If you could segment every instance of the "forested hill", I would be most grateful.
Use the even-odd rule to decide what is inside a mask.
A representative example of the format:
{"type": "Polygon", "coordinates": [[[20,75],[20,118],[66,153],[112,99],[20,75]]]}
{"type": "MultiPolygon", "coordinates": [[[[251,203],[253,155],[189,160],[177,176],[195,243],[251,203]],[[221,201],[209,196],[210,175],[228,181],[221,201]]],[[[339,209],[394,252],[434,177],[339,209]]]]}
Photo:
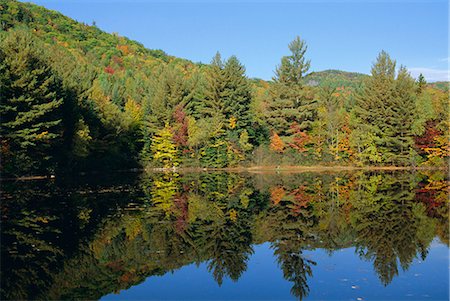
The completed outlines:
{"type": "MultiPolygon", "coordinates": [[[[76,50],[77,54],[85,55],[90,54],[92,59],[91,63],[97,65],[109,66],[111,56],[132,53],[134,57],[146,60],[158,59],[159,61],[168,62],[177,58],[167,55],[163,50],[151,50],[146,48],[141,44],[125,37],[121,37],[117,34],[109,34],[97,28],[95,24],[90,25],[78,22],[55,11],[47,9],[43,7],[29,3],[21,3],[13,1],[3,1],[0,3],[1,21],[2,29],[4,30],[25,25],[30,29],[38,36],[48,43],[56,43],[70,49],[76,50]]],[[[179,60],[187,63],[187,60],[179,60]]]]}
{"type": "Polygon", "coordinates": [[[307,75],[304,80],[306,85],[313,86],[318,86],[331,85],[335,87],[341,86],[358,87],[362,82],[368,75],[360,73],[354,72],[349,72],[338,70],[325,70],[323,71],[313,72],[307,75]]]}
{"type": "Polygon", "coordinates": [[[86,170],[115,169],[150,166],[228,167],[242,165],[301,165],[320,164],[395,165],[442,164],[448,156],[447,94],[436,87],[427,85],[423,76],[416,83],[404,68],[395,73],[396,62],[385,52],[380,53],[370,76],[334,70],[310,72],[306,43],[298,37],[287,46],[291,54],[281,58],[272,81],[248,79],[244,67],[235,56],[223,59],[218,52],[207,66],[168,55],[161,50],[149,50],[139,43],[116,34],[105,33],[95,26],[77,22],[59,13],[33,4],[2,0],[0,4],[0,27],[1,167],[3,176],[12,176],[86,170]],[[389,109],[379,112],[379,102],[389,109]],[[384,119],[393,121],[386,126],[384,119]],[[369,116],[379,116],[376,121],[369,116]],[[388,97],[380,100],[380,94],[388,97]]]}
{"type": "MultiPolygon", "coordinates": [[[[7,174],[40,173],[45,170],[52,170],[69,167],[76,170],[139,166],[139,153],[142,147],[141,123],[143,113],[150,110],[148,101],[163,94],[164,84],[172,85],[168,82],[184,83],[180,86],[172,87],[173,98],[182,97],[190,86],[196,82],[201,65],[196,65],[189,61],[168,55],[161,50],[149,50],[139,43],[116,34],[108,34],[95,26],[77,22],[59,13],[33,4],[14,1],[1,1],[0,6],[0,23],[2,31],[2,57],[19,54],[11,60],[11,66],[2,65],[2,70],[15,67],[15,78],[20,77],[26,78],[27,74],[40,68],[44,76],[52,77],[51,86],[43,82],[27,87],[28,93],[44,89],[63,99],[63,103],[54,103],[56,114],[45,112],[56,126],[40,126],[43,116],[30,122],[19,124],[13,123],[12,107],[8,111],[6,98],[19,97],[27,91],[2,91],[2,136],[6,138],[14,130],[21,129],[20,136],[9,139],[2,139],[3,170],[7,174]],[[20,60],[27,61],[27,66],[23,65],[20,60]],[[38,157],[38,165],[32,157],[38,157]]],[[[11,80],[3,77],[2,81],[11,80]]],[[[37,101],[48,102],[42,99],[37,101]]]]}

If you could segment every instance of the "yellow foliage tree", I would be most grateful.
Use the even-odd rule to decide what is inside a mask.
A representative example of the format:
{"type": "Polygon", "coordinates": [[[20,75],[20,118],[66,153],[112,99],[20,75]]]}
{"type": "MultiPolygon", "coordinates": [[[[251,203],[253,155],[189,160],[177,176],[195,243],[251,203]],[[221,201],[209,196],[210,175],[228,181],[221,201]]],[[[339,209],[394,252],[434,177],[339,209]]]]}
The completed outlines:
{"type": "Polygon", "coordinates": [[[167,124],[164,128],[156,132],[152,139],[151,148],[151,152],[155,163],[165,168],[169,168],[178,166],[179,164],[178,152],[175,144],[173,141],[173,135],[168,125],[167,124]]]}

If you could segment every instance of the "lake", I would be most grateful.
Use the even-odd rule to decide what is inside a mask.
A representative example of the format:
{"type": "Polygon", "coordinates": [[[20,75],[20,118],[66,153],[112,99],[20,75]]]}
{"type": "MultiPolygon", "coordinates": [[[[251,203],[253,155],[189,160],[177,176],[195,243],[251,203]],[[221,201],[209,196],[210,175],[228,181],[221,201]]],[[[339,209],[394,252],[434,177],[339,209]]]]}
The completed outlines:
{"type": "Polygon", "coordinates": [[[449,300],[449,269],[448,178],[445,171],[358,172],[333,173],[228,173],[224,172],[186,173],[130,173],[100,174],[52,180],[2,182],[1,277],[1,300],[29,299],[48,300],[87,299],[116,300],[183,299],[262,300],[449,300]]]}

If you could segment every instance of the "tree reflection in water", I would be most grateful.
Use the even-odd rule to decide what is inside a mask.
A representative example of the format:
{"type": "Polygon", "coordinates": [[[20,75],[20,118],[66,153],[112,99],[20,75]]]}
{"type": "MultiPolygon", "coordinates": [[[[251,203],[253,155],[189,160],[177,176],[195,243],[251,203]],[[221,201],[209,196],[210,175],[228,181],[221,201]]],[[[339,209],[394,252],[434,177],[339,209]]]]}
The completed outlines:
{"type": "Polygon", "coordinates": [[[301,299],[309,294],[308,279],[312,277],[315,260],[304,255],[304,251],[322,248],[331,252],[354,245],[359,256],[371,262],[382,283],[387,286],[399,272],[399,268],[407,270],[415,257],[425,259],[431,242],[437,236],[448,245],[448,211],[447,200],[448,182],[440,174],[382,173],[365,173],[330,175],[312,174],[270,175],[249,175],[226,173],[168,174],[146,174],[137,179],[133,178],[84,182],[77,185],[56,182],[26,183],[5,183],[2,188],[2,248],[1,299],[96,299],[106,294],[126,289],[143,281],[146,277],[164,274],[188,264],[206,262],[209,272],[220,286],[226,277],[236,282],[246,270],[248,261],[253,252],[253,245],[269,241],[285,279],[292,283],[291,294],[301,299]]]}

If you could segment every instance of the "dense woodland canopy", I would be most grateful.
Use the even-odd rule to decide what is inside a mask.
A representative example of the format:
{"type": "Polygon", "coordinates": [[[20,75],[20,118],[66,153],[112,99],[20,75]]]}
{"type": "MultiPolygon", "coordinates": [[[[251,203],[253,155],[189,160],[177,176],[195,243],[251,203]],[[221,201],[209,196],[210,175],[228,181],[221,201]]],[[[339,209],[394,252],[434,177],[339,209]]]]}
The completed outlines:
{"type": "Polygon", "coordinates": [[[400,66],[383,50],[374,60],[370,76],[339,71],[311,72],[306,42],[298,37],[290,43],[278,66],[274,66],[275,76],[272,81],[249,79],[245,74],[245,68],[235,55],[224,59],[217,53],[208,65],[195,63],[168,55],[160,50],[149,50],[138,43],[116,34],[105,33],[95,26],[77,22],[58,13],[36,5],[8,0],[0,2],[0,44],[1,168],[4,175],[13,176],[87,170],[120,169],[135,167],[227,167],[257,165],[310,165],[318,163],[340,165],[444,165],[449,156],[448,84],[426,84],[423,76],[415,81],[404,67],[400,66]]]}

